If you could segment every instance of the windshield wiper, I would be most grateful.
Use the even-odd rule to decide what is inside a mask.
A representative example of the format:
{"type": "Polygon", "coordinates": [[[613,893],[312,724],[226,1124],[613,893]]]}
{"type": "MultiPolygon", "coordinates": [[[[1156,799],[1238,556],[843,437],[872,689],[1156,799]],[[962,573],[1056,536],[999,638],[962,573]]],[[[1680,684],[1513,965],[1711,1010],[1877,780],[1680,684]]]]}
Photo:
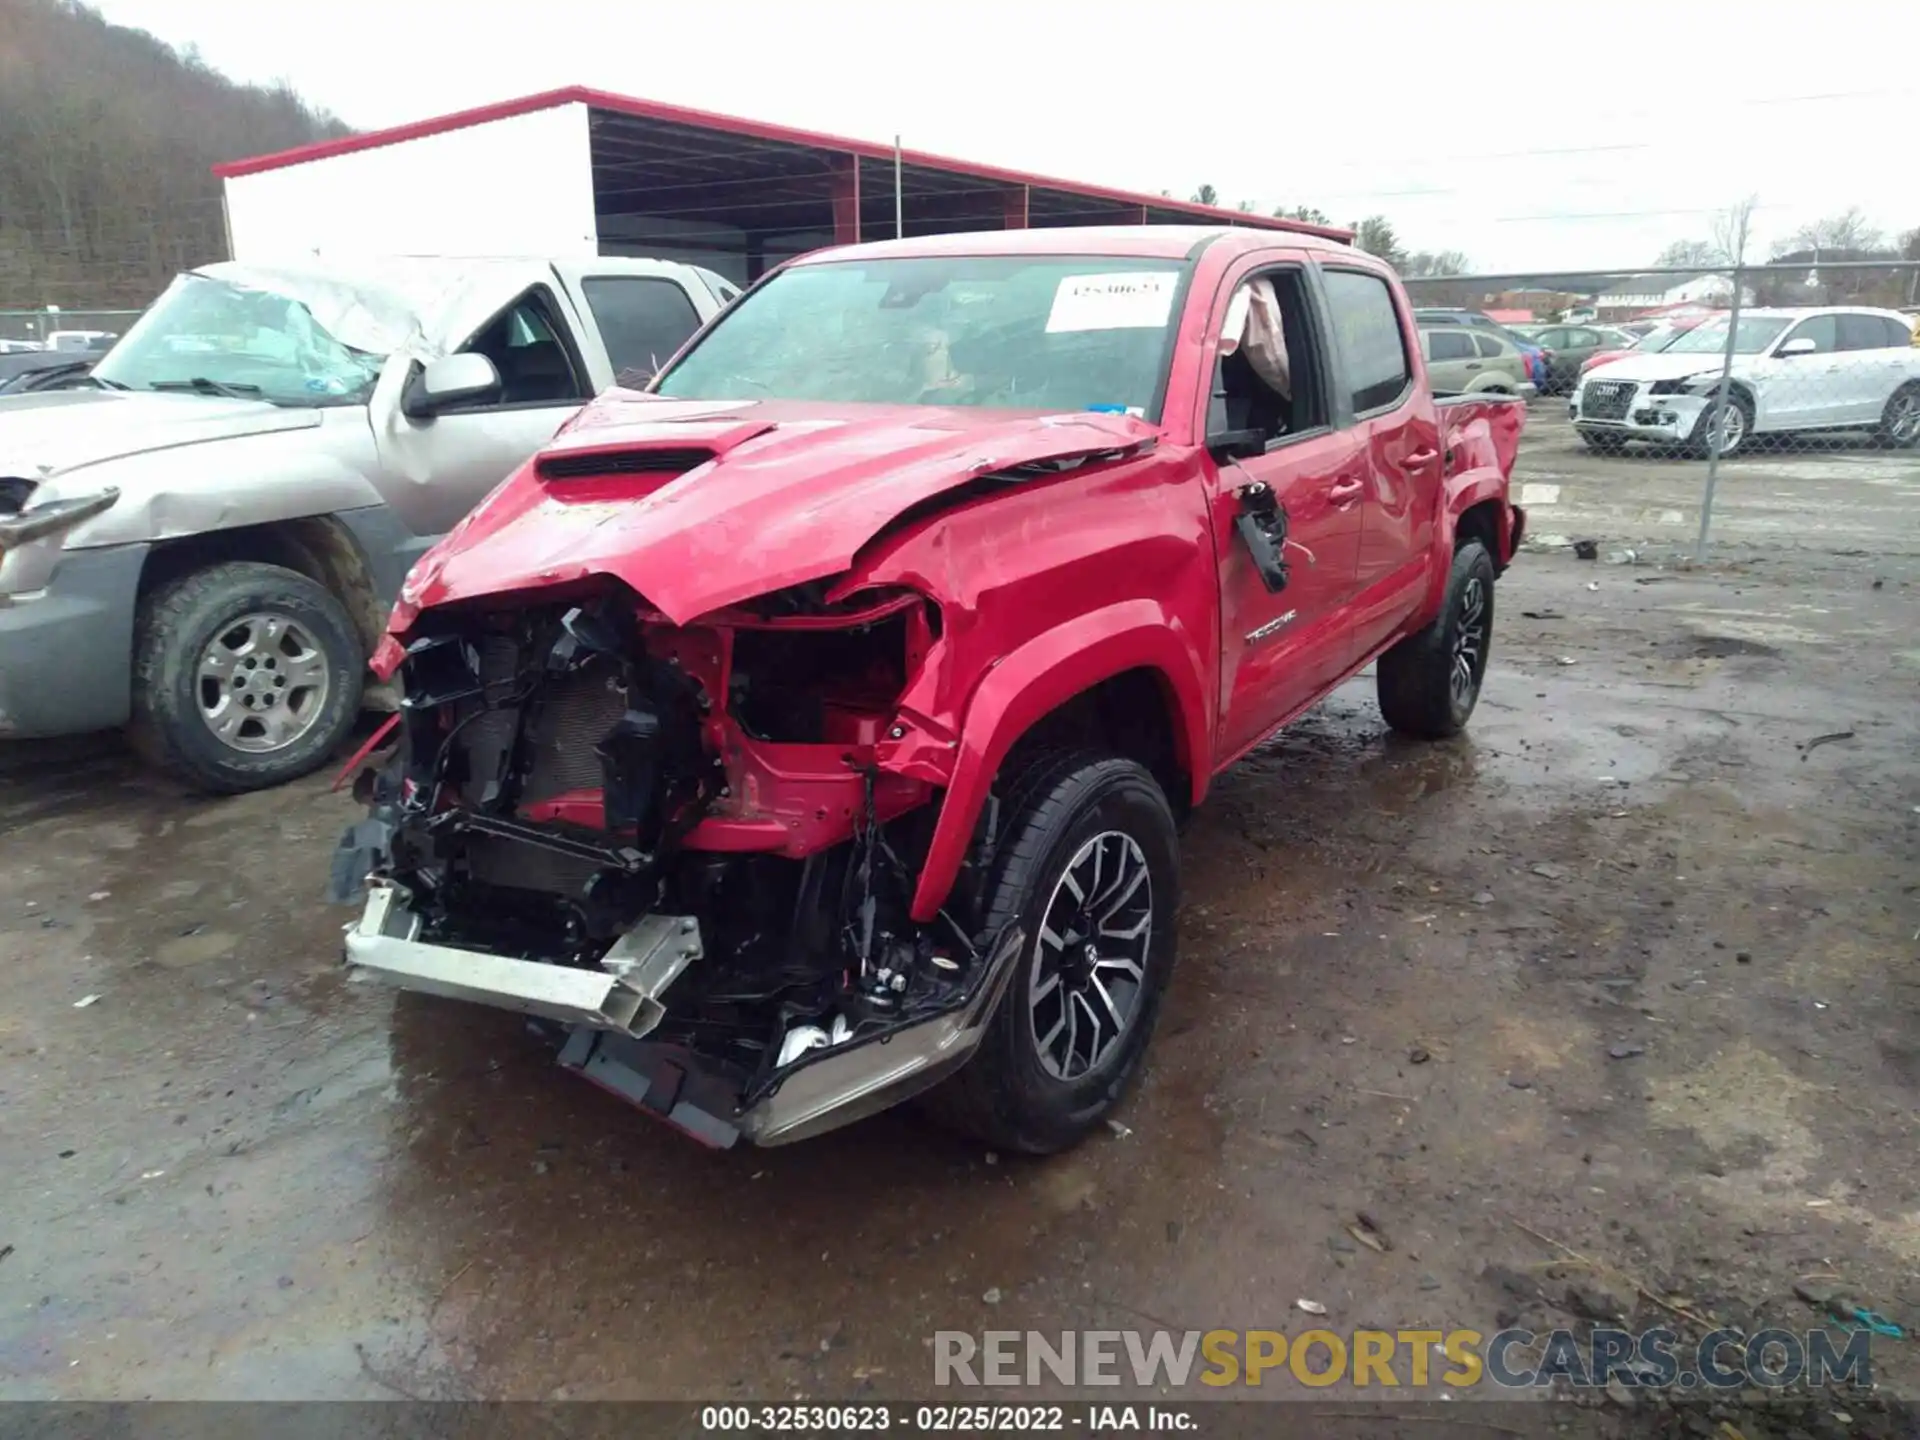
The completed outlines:
{"type": "Polygon", "coordinates": [[[200,376],[174,380],[161,380],[150,382],[148,388],[155,391],[168,391],[177,390],[216,395],[228,398],[252,398],[262,394],[261,387],[254,385],[217,381],[207,377],[200,376]]]}

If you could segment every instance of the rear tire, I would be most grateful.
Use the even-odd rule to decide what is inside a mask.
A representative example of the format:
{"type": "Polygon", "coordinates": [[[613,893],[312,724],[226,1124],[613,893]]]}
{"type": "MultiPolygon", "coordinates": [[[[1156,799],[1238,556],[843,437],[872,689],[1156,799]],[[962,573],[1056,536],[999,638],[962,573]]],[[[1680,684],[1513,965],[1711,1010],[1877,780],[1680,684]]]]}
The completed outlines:
{"type": "Polygon", "coordinates": [[[1875,433],[1876,442],[1884,448],[1911,448],[1920,443],[1920,386],[1908,384],[1899,390],[1889,399],[1875,433]]]}
{"type": "Polygon", "coordinates": [[[990,936],[1016,918],[1027,936],[1016,967],[976,1053],[957,1074],[920,1099],[923,1107],[937,1122],[1002,1149],[1038,1155],[1059,1152],[1079,1142],[1111,1112],[1138,1074],[1175,958],[1178,862],[1175,820],[1168,801],[1150,773],[1134,761],[1080,751],[1041,756],[1008,785],[1005,826],[987,891],[981,934],[990,936]]]}
{"type": "Polygon", "coordinates": [[[207,793],[232,794],[279,785],[319,768],[345,739],[358,713],[365,662],[361,643],[346,610],[324,587],[294,571],[257,562],[213,565],[168,583],[143,599],[136,618],[130,741],[148,761],[207,793]]]}
{"type": "Polygon", "coordinates": [[[1377,694],[1383,716],[1393,729],[1417,738],[1436,740],[1459,734],[1475,708],[1488,661],[1494,616],[1494,565],[1484,545],[1475,538],[1462,542],[1453,559],[1440,612],[1425,629],[1404,638],[1379,658],[1377,672],[1377,694]]]}

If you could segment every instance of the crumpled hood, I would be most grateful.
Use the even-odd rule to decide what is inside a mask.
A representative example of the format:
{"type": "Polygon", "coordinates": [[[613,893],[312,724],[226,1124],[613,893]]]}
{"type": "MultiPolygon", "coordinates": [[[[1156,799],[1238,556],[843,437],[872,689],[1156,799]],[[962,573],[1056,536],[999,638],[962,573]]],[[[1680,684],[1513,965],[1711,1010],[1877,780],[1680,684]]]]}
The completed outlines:
{"type": "MultiPolygon", "coordinates": [[[[1722,353],[1716,351],[1712,353],[1676,353],[1666,352],[1643,354],[1629,352],[1621,358],[1587,372],[1583,380],[1630,381],[1641,382],[1666,379],[1678,379],[1700,374],[1719,373],[1723,363],[1722,353]]],[[[1736,355],[1733,370],[1738,374],[1754,357],[1736,355]]]]}
{"type": "MultiPolygon", "coordinates": [[[[80,389],[47,392],[0,398],[0,475],[43,480],[130,456],[199,443],[318,426],[321,418],[316,410],[277,407],[266,402],[201,395],[80,389]]],[[[101,484],[113,484],[111,476],[102,471],[101,484]]]]}
{"type": "Polygon", "coordinates": [[[915,407],[813,406],[782,402],[736,405],[625,398],[601,400],[422,558],[403,590],[403,600],[420,607],[577,581],[601,573],[619,578],[677,623],[789,586],[841,572],[864,544],[906,509],[984,475],[1031,463],[1142,449],[1157,441],[1159,429],[1139,419],[1108,413],[1024,414],[915,407]],[[594,478],[542,479],[542,464],[661,447],[718,449],[718,456],[672,478],[628,474],[594,478]]]}

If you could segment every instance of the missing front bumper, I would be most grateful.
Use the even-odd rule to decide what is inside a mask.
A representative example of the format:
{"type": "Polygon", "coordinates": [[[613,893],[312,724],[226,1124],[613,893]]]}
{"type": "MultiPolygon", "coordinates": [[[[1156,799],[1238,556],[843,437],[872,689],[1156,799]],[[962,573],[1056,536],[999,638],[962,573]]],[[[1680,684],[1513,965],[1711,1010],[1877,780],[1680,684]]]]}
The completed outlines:
{"type": "Polygon", "coordinates": [[[420,941],[420,921],[403,886],[375,880],[360,920],[346,930],[346,961],[356,971],[399,988],[525,1013],[571,1026],[559,1063],[707,1144],[724,1149],[742,1138],[765,1147],[811,1138],[891,1107],[953,1074],[973,1055],[1017,965],[1026,934],[1018,925],[1008,925],[982,954],[978,982],[949,1011],[890,1032],[807,1053],[765,1085],[747,1090],[682,1049],[646,1039],[665,1013],[660,996],[702,950],[698,923],[688,917],[648,916],[609,951],[599,972],[525,961],[420,941]]]}
{"type": "Polygon", "coordinates": [[[743,1109],[719,1078],[679,1048],[581,1028],[574,1031],[561,1051],[558,1063],[714,1148],[728,1148],[742,1138],[757,1146],[775,1146],[812,1138],[893,1107],[952,1075],[974,1054],[1014,972],[1024,943],[1024,930],[1012,925],[987,952],[980,986],[950,1012],[877,1037],[809,1053],[793,1065],[764,1096],[743,1109]]]}

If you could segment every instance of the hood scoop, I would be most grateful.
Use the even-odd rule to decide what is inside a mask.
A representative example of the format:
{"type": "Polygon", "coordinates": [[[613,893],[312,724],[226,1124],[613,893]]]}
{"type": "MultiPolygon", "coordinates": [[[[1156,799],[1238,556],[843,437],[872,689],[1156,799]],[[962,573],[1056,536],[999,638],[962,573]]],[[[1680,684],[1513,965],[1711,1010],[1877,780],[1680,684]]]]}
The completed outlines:
{"type": "Polygon", "coordinates": [[[677,477],[719,459],[737,446],[774,430],[773,422],[735,424],[692,437],[683,434],[655,436],[619,444],[566,447],[546,450],[536,461],[535,470],[540,479],[547,482],[632,476],[677,477]]]}

